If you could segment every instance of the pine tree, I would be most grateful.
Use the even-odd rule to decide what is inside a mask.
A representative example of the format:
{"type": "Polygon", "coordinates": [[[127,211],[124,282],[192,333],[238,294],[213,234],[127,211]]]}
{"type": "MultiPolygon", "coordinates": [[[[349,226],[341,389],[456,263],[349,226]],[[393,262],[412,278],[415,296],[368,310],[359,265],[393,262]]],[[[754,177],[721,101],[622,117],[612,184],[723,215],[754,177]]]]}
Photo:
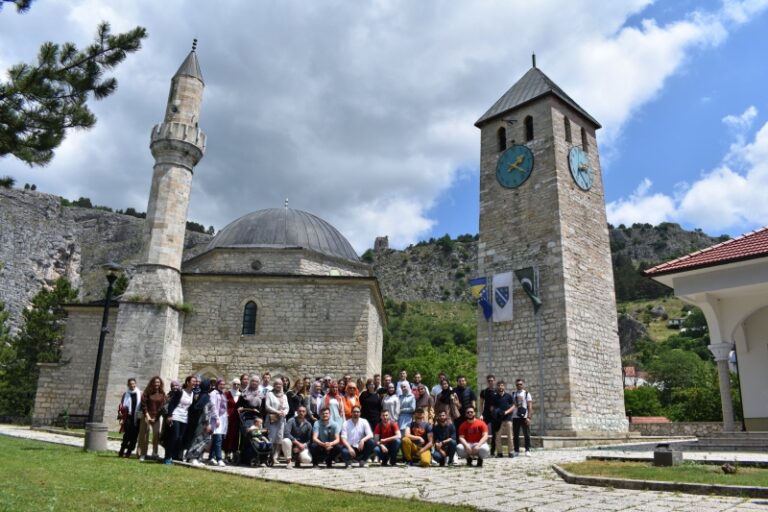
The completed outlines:
{"type": "Polygon", "coordinates": [[[91,128],[97,120],[86,104],[92,94],[96,99],[102,99],[115,92],[118,83],[114,77],[104,77],[105,71],[112,69],[125,59],[127,54],[137,51],[147,34],[145,28],[139,27],[122,34],[111,35],[109,23],[104,22],[99,25],[94,43],[80,51],[73,43],[56,44],[52,42],[46,42],[40,47],[37,65],[21,63],[11,67],[8,71],[8,82],[0,82],[0,157],[12,155],[31,165],[46,165],[53,157],[54,151],[62,142],[68,129],[91,128]]]}
{"type": "Polygon", "coordinates": [[[33,407],[39,372],[37,363],[48,362],[59,362],[61,354],[61,346],[64,335],[64,320],[67,314],[63,306],[76,300],[78,293],[64,277],[58,279],[52,289],[43,289],[33,298],[31,306],[23,312],[24,326],[17,336],[11,339],[5,356],[7,360],[0,378],[0,395],[5,397],[0,403],[0,415],[7,415],[19,417],[25,417],[29,415],[33,407]]]}

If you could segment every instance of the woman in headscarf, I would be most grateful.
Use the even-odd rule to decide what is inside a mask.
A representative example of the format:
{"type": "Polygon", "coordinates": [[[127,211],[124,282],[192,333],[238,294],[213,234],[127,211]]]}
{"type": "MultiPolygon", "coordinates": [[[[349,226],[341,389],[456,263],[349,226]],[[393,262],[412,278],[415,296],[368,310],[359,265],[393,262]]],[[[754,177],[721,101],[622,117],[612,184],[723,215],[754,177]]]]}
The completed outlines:
{"type": "Polygon", "coordinates": [[[168,433],[166,437],[164,464],[172,464],[172,460],[180,460],[181,456],[183,439],[186,431],[189,415],[189,409],[193,401],[193,389],[196,385],[196,377],[192,376],[188,376],[185,380],[184,385],[181,389],[174,389],[172,382],[172,390],[169,394],[169,398],[167,407],[168,415],[166,419],[166,427],[163,429],[168,433]]]}
{"type": "Polygon", "coordinates": [[[210,393],[211,407],[211,421],[213,442],[209,458],[211,465],[226,466],[222,454],[223,441],[228,431],[228,425],[227,400],[225,396],[225,382],[222,378],[216,381],[216,388],[210,393]]]}
{"type": "Polygon", "coordinates": [[[144,461],[147,456],[149,432],[151,429],[153,436],[153,442],[152,459],[157,458],[162,420],[160,416],[160,412],[165,402],[165,393],[162,379],[158,376],[154,376],[150,380],[145,389],[142,395],[141,406],[141,417],[139,431],[139,438],[138,442],[139,446],[140,460],[144,461]]]}
{"type": "Polygon", "coordinates": [[[240,379],[235,378],[232,382],[230,390],[226,391],[224,395],[226,400],[227,408],[228,425],[222,448],[227,459],[230,461],[232,460],[232,454],[238,449],[239,433],[239,419],[236,404],[241,394],[240,389],[240,379]]]}
{"type": "Polygon", "coordinates": [[[211,425],[212,409],[212,405],[209,393],[210,391],[210,381],[207,379],[202,379],[199,386],[200,391],[197,399],[192,406],[190,410],[194,412],[194,424],[192,419],[193,415],[190,413],[190,423],[187,428],[193,431],[191,442],[186,453],[186,460],[193,465],[200,465],[203,453],[210,443],[212,430],[211,425]]]}
{"type": "MultiPolygon", "coordinates": [[[[277,464],[278,453],[281,449],[286,419],[289,409],[289,405],[287,396],[283,389],[283,382],[280,378],[276,378],[272,385],[272,390],[268,392],[264,402],[264,407],[267,414],[267,427],[269,434],[269,439],[272,445],[272,453],[273,461],[277,464]]],[[[291,462],[291,453],[283,454],[287,461],[289,466],[291,462]]]]}
{"type": "Polygon", "coordinates": [[[335,380],[331,380],[329,384],[329,389],[323,400],[323,406],[329,409],[331,416],[330,421],[338,426],[340,432],[345,419],[342,397],[339,393],[339,385],[335,380]]]}
{"type": "Polygon", "coordinates": [[[441,411],[445,411],[449,419],[454,420],[459,417],[458,399],[454,391],[451,389],[450,384],[447,379],[442,379],[440,383],[442,390],[440,393],[435,396],[434,411],[435,418],[441,411]]]}
{"type": "Polygon", "coordinates": [[[419,383],[417,387],[418,397],[416,400],[416,409],[420,408],[424,410],[424,421],[431,423],[433,423],[435,417],[434,412],[434,397],[431,396],[427,388],[423,383],[419,383]]]}
{"type": "Polygon", "coordinates": [[[236,404],[238,411],[249,410],[254,412],[258,415],[261,415],[262,405],[262,401],[259,389],[259,385],[260,381],[259,376],[254,374],[251,377],[246,388],[242,392],[236,404]]]}
{"type": "Polygon", "coordinates": [[[141,396],[137,387],[135,379],[131,378],[127,380],[127,389],[123,395],[119,407],[119,414],[118,419],[120,420],[121,430],[124,434],[118,456],[128,458],[135,448],[139,432],[139,424],[141,405],[141,396]]]}
{"type": "Polygon", "coordinates": [[[352,418],[352,408],[356,406],[360,407],[360,396],[358,388],[354,381],[350,379],[347,383],[345,395],[342,398],[345,418],[352,418]]]}
{"type": "Polygon", "coordinates": [[[381,411],[382,410],[381,399],[376,390],[375,384],[373,379],[368,378],[365,384],[365,390],[360,394],[361,416],[366,419],[373,430],[380,421],[381,411]]]}
{"type": "Polygon", "coordinates": [[[403,382],[400,386],[401,391],[400,400],[400,408],[399,415],[397,420],[400,431],[404,433],[406,428],[410,426],[416,406],[415,398],[411,391],[409,383],[403,382]]]}
{"type": "Polygon", "coordinates": [[[400,414],[400,400],[396,393],[395,383],[390,382],[387,386],[387,392],[382,401],[382,411],[387,410],[389,413],[390,420],[397,422],[400,414]]]}

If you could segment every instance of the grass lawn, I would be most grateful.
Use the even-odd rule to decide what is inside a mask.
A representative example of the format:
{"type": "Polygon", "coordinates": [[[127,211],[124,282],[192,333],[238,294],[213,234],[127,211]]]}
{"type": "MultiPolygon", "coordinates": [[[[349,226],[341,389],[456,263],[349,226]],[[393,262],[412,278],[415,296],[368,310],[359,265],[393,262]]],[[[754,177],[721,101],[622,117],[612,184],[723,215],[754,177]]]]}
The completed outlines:
{"type": "MultiPolygon", "coordinates": [[[[417,509],[421,512],[446,510],[469,511],[474,509],[421,502],[320,489],[306,486],[269,482],[178,466],[171,466],[120,459],[113,453],[97,454],[84,452],[78,448],[0,436],[0,451],[3,455],[0,473],[0,511],[103,511],[152,510],[193,512],[236,511],[368,511],[393,511],[417,509]]],[[[328,479],[337,471],[327,471],[328,479]]]]}
{"type": "Polygon", "coordinates": [[[768,487],[768,469],[761,468],[739,467],[736,474],[728,475],[723,473],[719,465],[709,465],[686,462],[681,465],[672,467],[654,467],[652,463],[590,460],[580,463],[560,464],[562,468],[571,473],[582,476],[596,476],[629,479],[727,485],[754,486],[768,487]]]}

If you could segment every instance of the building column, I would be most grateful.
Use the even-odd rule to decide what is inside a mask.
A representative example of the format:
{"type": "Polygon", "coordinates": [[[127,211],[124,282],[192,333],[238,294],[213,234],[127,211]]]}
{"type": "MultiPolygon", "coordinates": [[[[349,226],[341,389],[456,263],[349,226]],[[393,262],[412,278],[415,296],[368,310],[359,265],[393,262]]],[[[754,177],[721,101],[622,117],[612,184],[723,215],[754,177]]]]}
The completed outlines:
{"type": "Polygon", "coordinates": [[[724,432],[731,432],[735,430],[734,425],[733,409],[732,402],[730,380],[729,357],[732,347],[732,343],[718,343],[707,346],[713,354],[717,364],[719,379],[719,384],[723,417],[723,428],[724,432]]]}

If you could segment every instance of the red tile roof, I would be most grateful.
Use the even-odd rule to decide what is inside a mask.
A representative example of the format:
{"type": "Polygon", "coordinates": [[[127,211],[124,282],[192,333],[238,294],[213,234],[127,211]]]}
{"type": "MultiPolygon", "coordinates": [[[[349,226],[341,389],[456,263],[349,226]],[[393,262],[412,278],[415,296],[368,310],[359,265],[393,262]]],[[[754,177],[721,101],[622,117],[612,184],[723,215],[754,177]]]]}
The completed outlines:
{"type": "Polygon", "coordinates": [[[647,276],[655,276],[680,272],[762,257],[768,257],[768,226],[757,230],[673,260],[646,270],[642,273],[647,276]]]}

